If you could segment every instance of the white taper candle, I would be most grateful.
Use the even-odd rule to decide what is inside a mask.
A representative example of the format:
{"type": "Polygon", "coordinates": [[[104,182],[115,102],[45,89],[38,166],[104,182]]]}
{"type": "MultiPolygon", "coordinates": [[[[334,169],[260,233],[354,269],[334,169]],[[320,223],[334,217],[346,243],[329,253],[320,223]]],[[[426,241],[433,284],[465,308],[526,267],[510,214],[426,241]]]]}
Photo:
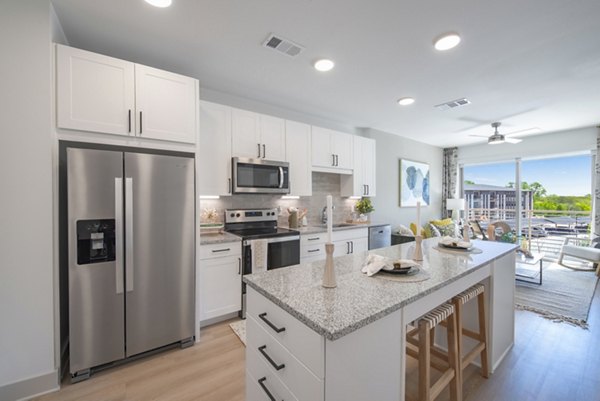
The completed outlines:
{"type": "Polygon", "coordinates": [[[332,213],[332,197],[331,195],[327,195],[327,241],[328,243],[332,243],[332,229],[333,221],[332,223],[333,218],[332,213]]]}
{"type": "Polygon", "coordinates": [[[416,235],[420,235],[421,225],[421,203],[419,200],[416,204],[416,225],[417,231],[416,235]]]}

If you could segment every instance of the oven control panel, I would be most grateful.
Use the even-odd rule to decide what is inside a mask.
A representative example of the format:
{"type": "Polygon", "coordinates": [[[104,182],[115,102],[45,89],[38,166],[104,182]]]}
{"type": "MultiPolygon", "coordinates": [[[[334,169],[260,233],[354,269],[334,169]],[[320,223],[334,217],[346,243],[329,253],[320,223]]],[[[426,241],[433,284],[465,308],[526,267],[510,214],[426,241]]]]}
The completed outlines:
{"type": "Polygon", "coordinates": [[[254,222],[277,221],[278,215],[278,208],[272,208],[270,209],[245,209],[231,210],[229,209],[225,211],[225,223],[237,223],[254,222]]]}

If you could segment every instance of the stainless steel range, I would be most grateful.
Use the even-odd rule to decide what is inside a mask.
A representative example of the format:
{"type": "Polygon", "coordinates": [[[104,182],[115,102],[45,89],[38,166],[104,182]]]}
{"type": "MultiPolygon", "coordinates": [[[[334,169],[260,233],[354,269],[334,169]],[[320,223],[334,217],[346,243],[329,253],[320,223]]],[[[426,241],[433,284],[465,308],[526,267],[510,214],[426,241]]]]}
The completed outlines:
{"type": "MultiPolygon", "coordinates": [[[[297,231],[277,227],[277,209],[242,209],[238,210],[225,210],[225,230],[242,238],[242,258],[243,274],[253,274],[253,241],[266,241],[266,260],[267,270],[275,269],[293,265],[300,263],[300,237],[297,231]]],[[[242,308],[241,317],[245,319],[246,305],[246,285],[242,284],[242,308]]]]}

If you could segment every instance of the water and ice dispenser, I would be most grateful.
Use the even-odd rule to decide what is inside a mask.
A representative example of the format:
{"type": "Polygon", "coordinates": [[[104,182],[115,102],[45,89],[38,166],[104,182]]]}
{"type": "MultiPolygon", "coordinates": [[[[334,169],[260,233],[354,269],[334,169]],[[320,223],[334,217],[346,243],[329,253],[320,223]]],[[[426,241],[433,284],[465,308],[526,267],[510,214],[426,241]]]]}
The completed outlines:
{"type": "Polygon", "coordinates": [[[80,265],[113,261],[115,260],[115,219],[103,219],[101,220],[77,220],[77,263],[80,265]]]}

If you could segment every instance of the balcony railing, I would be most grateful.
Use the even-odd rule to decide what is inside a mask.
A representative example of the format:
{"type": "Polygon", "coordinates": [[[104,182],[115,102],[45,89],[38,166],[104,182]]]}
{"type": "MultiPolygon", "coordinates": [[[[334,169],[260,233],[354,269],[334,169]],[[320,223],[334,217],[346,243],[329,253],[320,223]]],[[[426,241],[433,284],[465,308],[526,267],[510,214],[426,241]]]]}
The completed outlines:
{"type": "MultiPolygon", "coordinates": [[[[517,235],[517,241],[527,241],[523,245],[533,252],[543,252],[547,261],[557,261],[562,246],[568,239],[570,244],[589,246],[591,242],[591,211],[551,210],[521,210],[521,233],[516,233],[516,217],[517,213],[515,209],[481,208],[473,208],[468,211],[467,219],[471,221],[476,220],[485,231],[488,225],[497,221],[505,221],[517,235]]],[[[565,257],[565,261],[572,265],[581,262],[580,260],[569,260],[565,257]]]]}

